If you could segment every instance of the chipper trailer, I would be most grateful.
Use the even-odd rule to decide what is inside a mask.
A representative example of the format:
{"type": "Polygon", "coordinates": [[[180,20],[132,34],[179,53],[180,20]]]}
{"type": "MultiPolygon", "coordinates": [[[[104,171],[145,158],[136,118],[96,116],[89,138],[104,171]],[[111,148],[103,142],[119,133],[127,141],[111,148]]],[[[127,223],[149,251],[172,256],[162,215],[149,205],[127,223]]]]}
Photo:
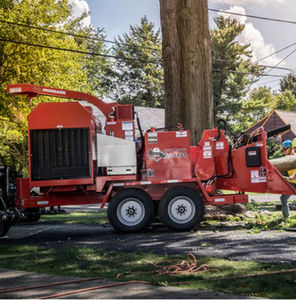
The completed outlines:
{"type": "Polygon", "coordinates": [[[100,203],[102,208],[108,203],[107,215],[110,222],[117,231],[130,232],[140,231],[148,226],[157,215],[163,223],[174,230],[188,230],[199,224],[203,217],[205,205],[220,205],[249,202],[246,192],[296,194],[293,188],[267,159],[266,142],[267,134],[262,127],[247,136],[242,134],[232,146],[223,129],[216,128],[205,130],[197,146],[190,146],[190,132],[183,129],[180,123],[175,131],[152,128],[143,134],[139,121],[136,117],[141,134],[139,138],[135,137],[135,117],[133,106],[129,104],[106,103],[89,94],[85,93],[29,84],[8,85],[8,92],[15,95],[26,95],[30,99],[39,95],[87,101],[95,106],[104,114],[106,121],[103,127],[90,106],[84,106],[77,102],[40,103],[31,112],[28,117],[29,178],[16,178],[16,191],[12,204],[8,205],[8,180],[7,171],[2,171],[2,209],[0,206],[0,234],[4,235],[15,220],[20,219],[23,211],[35,211],[45,207],[100,203]],[[231,190],[233,194],[221,194],[219,190],[231,190]],[[41,191],[36,194],[31,191],[37,188],[41,191]]]}

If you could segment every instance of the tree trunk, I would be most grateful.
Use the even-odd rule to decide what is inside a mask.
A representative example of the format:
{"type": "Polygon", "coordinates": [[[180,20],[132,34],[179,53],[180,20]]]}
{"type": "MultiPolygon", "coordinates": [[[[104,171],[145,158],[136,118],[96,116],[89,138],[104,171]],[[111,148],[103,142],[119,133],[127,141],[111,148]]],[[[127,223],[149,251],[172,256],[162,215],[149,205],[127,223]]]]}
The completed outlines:
{"type": "Polygon", "coordinates": [[[288,156],[287,156],[275,159],[269,160],[280,172],[284,172],[289,170],[296,169],[296,155],[290,155],[288,156]]]}
{"type": "Polygon", "coordinates": [[[185,129],[191,130],[191,142],[194,146],[200,140],[203,130],[208,128],[212,128],[214,123],[213,112],[212,72],[211,59],[210,35],[208,23],[208,9],[207,0],[160,0],[160,7],[163,47],[163,56],[165,87],[165,102],[166,126],[171,126],[181,122],[185,129]]]}

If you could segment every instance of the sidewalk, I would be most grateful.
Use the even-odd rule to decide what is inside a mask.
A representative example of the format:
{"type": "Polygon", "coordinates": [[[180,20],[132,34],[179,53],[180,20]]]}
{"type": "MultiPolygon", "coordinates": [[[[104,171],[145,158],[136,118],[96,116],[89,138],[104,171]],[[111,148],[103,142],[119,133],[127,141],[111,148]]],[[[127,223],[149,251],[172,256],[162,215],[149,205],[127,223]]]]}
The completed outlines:
{"type": "MultiPolygon", "coordinates": [[[[135,284],[124,285],[116,287],[106,288],[72,294],[65,296],[60,296],[57,298],[70,299],[118,299],[122,298],[137,299],[143,298],[146,299],[260,299],[253,297],[248,297],[239,295],[229,294],[207,291],[188,290],[180,288],[170,287],[162,287],[145,284],[133,283],[135,284]]],[[[74,283],[55,286],[42,288],[10,292],[11,293],[1,293],[1,290],[32,286],[82,279],[83,278],[71,277],[66,277],[43,274],[30,272],[16,271],[0,269],[0,299],[34,299],[76,290],[116,283],[110,281],[98,279],[100,280],[87,281],[79,283],[74,283]]]]}

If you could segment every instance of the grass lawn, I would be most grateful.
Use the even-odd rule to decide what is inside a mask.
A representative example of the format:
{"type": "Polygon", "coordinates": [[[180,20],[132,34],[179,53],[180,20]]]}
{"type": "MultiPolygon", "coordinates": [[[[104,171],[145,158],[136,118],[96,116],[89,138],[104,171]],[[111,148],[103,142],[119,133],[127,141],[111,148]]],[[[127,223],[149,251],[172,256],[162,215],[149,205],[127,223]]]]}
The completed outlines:
{"type": "Polygon", "coordinates": [[[45,221],[48,222],[60,223],[71,224],[83,223],[92,224],[96,223],[97,224],[104,224],[109,223],[108,219],[107,218],[107,212],[104,210],[96,212],[75,212],[69,213],[49,214],[45,214],[41,215],[40,223],[45,221]]]}
{"type": "MultiPolygon", "coordinates": [[[[121,274],[118,280],[124,281],[129,280],[145,280],[157,285],[172,286],[178,286],[184,288],[215,291],[270,298],[295,298],[296,292],[296,272],[283,272],[279,274],[266,274],[262,276],[251,276],[255,274],[262,274],[294,268],[295,266],[288,264],[275,264],[250,261],[234,261],[209,257],[198,258],[197,265],[207,264],[212,271],[170,276],[157,276],[155,263],[164,260],[168,260],[170,264],[182,263],[187,257],[175,256],[164,256],[140,252],[128,253],[104,251],[92,248],[75,248],[71,247],[43,248],[28,245],[20,246],[0,245],[0,268],[6,268],[9,260],[9,269],[39,272],[50,274],[85,277],[99,276],[112,280],[116,280],[116,275],[121,274]]],[[[275,203],[251,203],[247,206],[254,214],[253,218],[240,215],[230,218],[225,222],[239,223],[241,227],[250,229],[250,233],[257,233],[262,230],[279,229],[296,226],[296,216],[295,211],[289,220],[283,220],[280,212],[275,211],[275,203]]],[[[77,223],[97,223],[101,224],[108,223],[106,211],[97,212],[75,212],[62,214],[42,215],[41,222],[56,222],[72,224],[77,223]]],[[[209,221],[204,223],[214,224],[223,230],[223,222],[209,221]]]]}
{"type": "Polygon", "coordinates": [[[9,269],[39,272],[50,274],[85,277],[101,276],[115,281],[117,274],[122,274],[119,279],[120,281],[133,280],[145,280],[157,285],[169,286],[173,285],[186,288],[195,289],[199,289],[271,298],[294,298],[296,294],[295,273],[286,273],[269,275],[256,277],[236,278],[231,278],[225,279],[225,277],[236,277],[254,274],[259,274],[292,268],[293,266],[286,264],[279,265],[248,261],[233,261],[208,257],[198,258],[197,265],[207,264],[214,271],[196,273],[187,275],[163,276],[157,276],[154,263],[163,260],[169,260],[170,264],[180,263],[187,257],[173,256],[161,256],[153,254],[139,252],[131,253],[109,252],[91,248],[68,248],[64,247],[54,248],[40,248],[33,246],[13,246],[1,245],[0,260],[0,268],[7,268],[7,263],[9,260],[9,269]],[[180,285],[172,282],[187,282],[180,285]]]}

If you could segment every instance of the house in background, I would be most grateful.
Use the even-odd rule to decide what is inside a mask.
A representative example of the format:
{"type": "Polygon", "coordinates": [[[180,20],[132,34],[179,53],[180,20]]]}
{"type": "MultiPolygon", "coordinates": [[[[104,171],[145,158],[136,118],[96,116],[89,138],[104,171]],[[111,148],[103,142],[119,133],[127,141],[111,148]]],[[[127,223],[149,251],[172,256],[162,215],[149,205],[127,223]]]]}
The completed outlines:
{"type": "Polygon", "coordinates": [[[288,125],[292,126],[291,127],[291,129],[280,134],[281,139],[281,143],[282,142],[289,139],[292,140],[296,137],[296,111],[289,111],[291,112],[275,110],[274,111],[253,125],[246,130],[246,133],[250,133],[256,129],[260,127],[263,127],[266,132],[272,131],[272,130],[288,125]]]}

